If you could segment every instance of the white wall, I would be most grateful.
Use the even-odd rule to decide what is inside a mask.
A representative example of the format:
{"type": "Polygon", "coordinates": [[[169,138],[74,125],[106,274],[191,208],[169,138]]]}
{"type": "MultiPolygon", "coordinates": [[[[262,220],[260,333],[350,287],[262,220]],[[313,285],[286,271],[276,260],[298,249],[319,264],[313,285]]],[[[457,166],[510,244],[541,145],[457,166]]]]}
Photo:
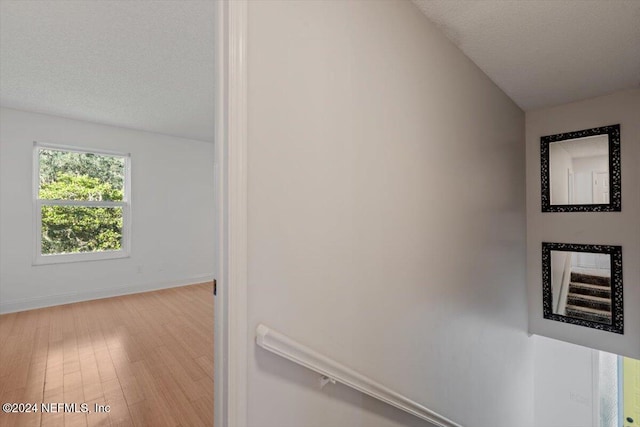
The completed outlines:
{"type": "MultiPolygon", "coordinates": [[[[249,86],[248,180],[249,192],[249,324],[253,331],[260,321],[279,330],[468,427],[531,427],[533,418],[533,348],[527,333],[525,277],[524,113],[426,19],[410,1],[302,1],[249,1],[248,46],[249,86]]],[[[255,427],[425,426],[424,422],[338,385],[318,388],[318,376],[256,346],[250,337],[248,424],[255,427]]]]}
{"type": "Polygon", "coordinates": [[[535,427],[599,427],[599,422],[594,423],[594,408],[598,403],[598,396],[597,377],[594,377],[594,366],[597,367],[599,351],[539,336],[534,337],[535,347],[535,427]]]}
{"type": "Polygon", "coordinates": [[[38,114],[2,108],[0,115],[0,312],[4,312],[209,280],[213,274],[213,144],[38,114]],[[131,256],[125,259],[33,266],[32,191],[32,163],[33,141],[72,145],[132,153],[132,233],[131,256]]]}
{"type": "Polygon", "coordinates": [[[527,199],[527,276],[530,332],[573,343],[640,359],[640,299],[640,224],[640,129],[640,90],[636,89],[616,93],[611,95],[526,113],[527,199]],[[622,245],[623,250],[624,312],[624,335],[542,319],[541,241],[569,243],[622,245]],[[622,211],[606,213],[542,213],[540,201],[540,136],[549,135],[609,125],[621,124],[622,211]]]}
{"type": "Polygon", "coordinates": [[[618,357],[613,354],[541,336],[534,336],[535,356],[535,427],[591,427],[618,426],[618,357]]]}

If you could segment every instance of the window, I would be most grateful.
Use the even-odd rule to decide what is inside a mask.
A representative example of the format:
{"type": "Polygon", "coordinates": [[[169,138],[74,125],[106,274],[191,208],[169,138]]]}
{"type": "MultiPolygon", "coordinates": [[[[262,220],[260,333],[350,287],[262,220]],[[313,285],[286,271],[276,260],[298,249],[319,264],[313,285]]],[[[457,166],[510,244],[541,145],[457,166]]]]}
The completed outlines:
{"type": "Polygon", "coordinates": [[[640,425],[640,360],[625,357],[601,351],[594,350],[598,355],[597,359],[598,371],[594,377],[594,392],[596,399],[594,399],[595,415],[599,414],[599,419],[594,419],[593,426],[604,427],[630,427],[640,425]]]}
{"type": "Polygon", "coordinates": [[[126,154],[36,143],[34,147],[34,174],[35,264],[43,264],[117,258],[129,256],[130,204],[130,156],[126,154]]]}

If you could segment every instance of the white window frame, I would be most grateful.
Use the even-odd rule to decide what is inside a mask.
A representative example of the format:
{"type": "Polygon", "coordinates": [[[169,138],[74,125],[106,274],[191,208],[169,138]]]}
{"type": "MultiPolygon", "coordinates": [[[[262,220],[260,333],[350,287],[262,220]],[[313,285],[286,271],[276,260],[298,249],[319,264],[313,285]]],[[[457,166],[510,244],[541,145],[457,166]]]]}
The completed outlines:
{"type": "Polygon", "coordinates": [[[39,265],[124,258],[130,257],[131,241],[131,154],[98,149],[46,143],[34,142],[33,155],[33,218],[34,252],[33,265],[39,265]],[[69,200],[51,200],[39,198],[40,180],[40,162],[39,153],[40,149],[47,149],[61,151],[120,157],[124,159],[124,189],[122,201],[91,201],[69,200]],[[121,249],[117,250],[63,254],[42,254],[42,206],[74,206],[97,207],[121,207],[123,214],[121,249]]]}

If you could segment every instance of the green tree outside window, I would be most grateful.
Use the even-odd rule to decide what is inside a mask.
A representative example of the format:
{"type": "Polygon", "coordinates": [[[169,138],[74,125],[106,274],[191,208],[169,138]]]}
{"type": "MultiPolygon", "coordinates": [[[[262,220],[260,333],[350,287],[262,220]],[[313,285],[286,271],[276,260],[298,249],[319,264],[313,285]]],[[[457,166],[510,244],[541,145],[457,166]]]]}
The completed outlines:
{"type": "MultiPolygon", "coordinates": [[[[39,154],[40,179],[39,198],[43,200],[107,201],[122,201],[124,191],[124,159],[120,157],[46,149],[40,149],[39,154]]],[[[123,209],[120,205],[114,207],[42,205],[41,209],[42,217],[41,229],[42,255],[117,250],[122,249],[123,209]]]]}

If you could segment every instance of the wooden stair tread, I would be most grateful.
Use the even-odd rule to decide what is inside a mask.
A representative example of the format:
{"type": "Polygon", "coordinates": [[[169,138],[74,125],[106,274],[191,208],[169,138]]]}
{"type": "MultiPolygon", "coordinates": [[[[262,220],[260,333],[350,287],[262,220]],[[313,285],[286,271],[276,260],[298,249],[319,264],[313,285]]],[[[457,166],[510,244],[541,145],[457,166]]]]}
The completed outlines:
{"type": "Polygon", "coordinates": [[[598,275],[586,274],[582,273],[572,272],[570,278],[571,282],[577,282],[581,283],[598,285],[603,286],[610,286],[611,282],[611,276],[598,275]]]}
{"type": "Polygon", "coordinates": [[[587,307],[578,306],[572,305],[567,305],[566,308],[567,310],[580,311],[587,313],[594,314],[607,317],[611,317],[611,313],[612,312],[608,311],[599,310],[587,307]]]}
{"type": "Polygon", "coordinates": [[[573,293],[569,293],[567,298],[572,298],[588,300],[590,301],[602,303],[611,303],[611,298],[598,297],[589,295],[573,293]]]}
{"type": "Polygon", "coordinates": [[[574,286],[579,287],[592,289],[599,290],[610,290],[612,286],[608,285],[602,285],[590,284],[578,282],[572,282],[574,281],[570,282],[570,286],[574,286]]]}

